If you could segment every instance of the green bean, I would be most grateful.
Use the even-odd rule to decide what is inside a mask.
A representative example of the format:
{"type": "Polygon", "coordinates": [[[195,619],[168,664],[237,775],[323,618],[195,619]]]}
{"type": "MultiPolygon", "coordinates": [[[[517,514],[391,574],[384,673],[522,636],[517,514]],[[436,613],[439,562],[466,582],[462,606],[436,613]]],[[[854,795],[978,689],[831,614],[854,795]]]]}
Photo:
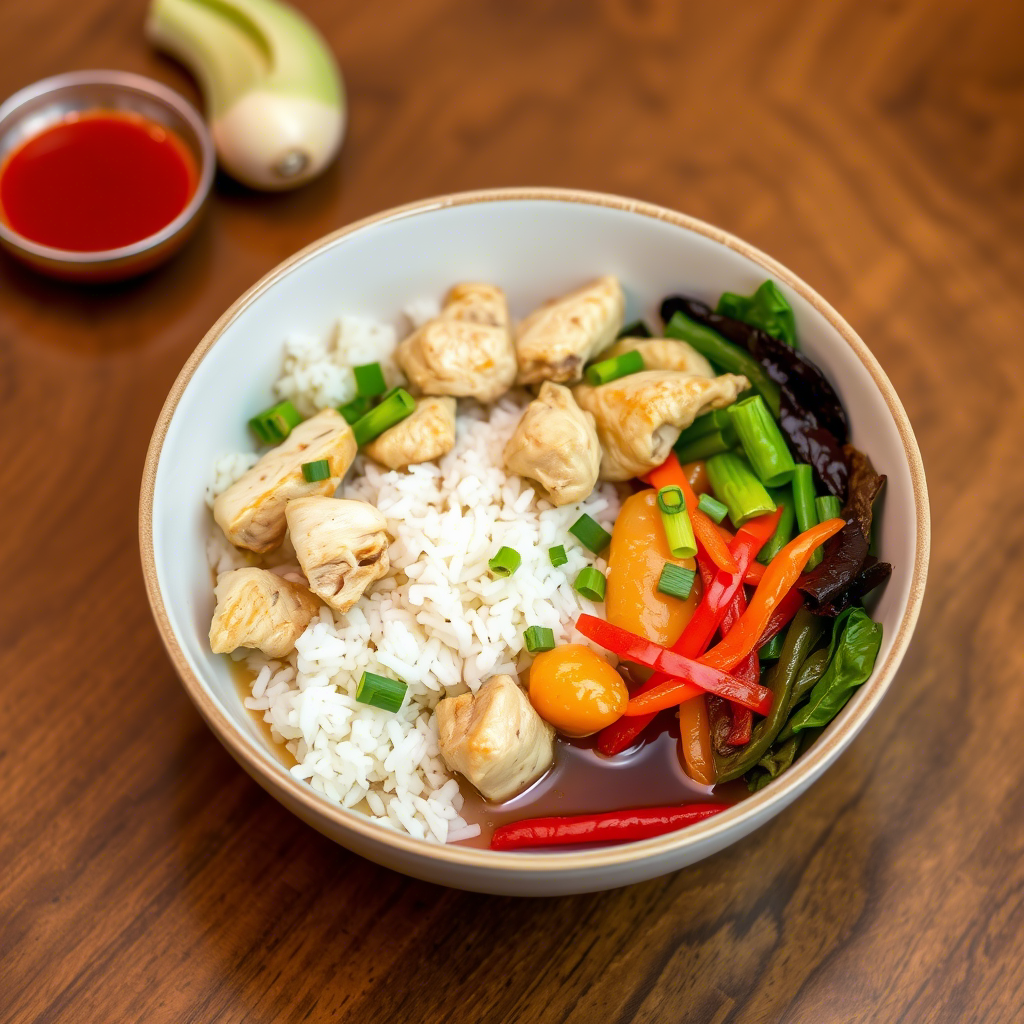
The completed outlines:
{"type": "Polygon", "coordinates": [[[773,693],[774,699],[769,715],[754,725],[750,742],[732,754],[715,757],[718,781],[723,782],[738,778],[755,766],[768,751],[786,720],[790,709],[793,686],[807,657],[821,637],[826,627],[826,621],[802,608],[790,624],[779,660],[768,675],[765,684],[773,693]]]}
{"type": "Polygon", "coordinates": [[[685,341],[707,358],[725,371],[746,376],[756,391],[761,394],[774,417],[778,418],[780,411],[780,389],[759,362],[737,345],[728,341],[715,331],[690,319],[680,312],[675,312],[664,329],[666,337],[685,341]]]}

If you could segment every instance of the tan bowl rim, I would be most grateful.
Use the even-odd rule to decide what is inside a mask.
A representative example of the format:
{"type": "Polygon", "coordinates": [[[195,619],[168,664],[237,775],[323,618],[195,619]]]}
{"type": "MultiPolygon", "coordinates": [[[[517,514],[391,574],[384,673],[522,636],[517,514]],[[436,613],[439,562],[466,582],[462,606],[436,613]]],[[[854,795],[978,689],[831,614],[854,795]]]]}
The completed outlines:
{"type": "Polygon", "coordinates": [[[569,189],[528,187],[479,190],[430,198],[380,212],[325,235],[278,265],[234,302],[199,343],[174,382],[157,421],[148,450],[142,481],[139,520],[142,567],[150,604],[161,638],[190,698],[217,736],[247,771],[273,794],[284,791],[309,820],[327,819],[343,831],[420,858],[479,869],[534,873],[575,871],[621,865],[646,860],[708,842],[723,833],[739,829],[751,819],[779,810],[843,751],[869,717],[887,689],[911,639],[923,600],[930,544],[930,519],[925,476],[920,452],[906,412],[880,364],[849,324],[803,280],[755,247],[718,228],[684,214],[646,202],[608,194],[569,189]],[[751,259],[815,307],[853,351],[875,381],[897,426],[909,465],[916,518],[916,552],[907,604],[887,657],[858,692],[856,706],[849,706],[810,750],[772,784],[704,822],[656,838],[619,845],[574,852],[506,852],[431,843],[375,825],[367,816],[328,801],[273,760],[270,752],[257,750],[255,740],[244,736],[193,673],[171,629],[158,582],[152,536],[153,497],[158,464],[168,427],[179,401],[200,362],[239,313],[294,268],[346,236],[375,225],[454,206],[527,200],[536,200],[586,204],[620,210],[671,223],[719,243],[751,259]]]}
{"type": "Polygon", "coordinates": [[[160,82],[131,72],[98,69],[67,72],[43,79],[22,88],[0,104],[0,124],[30,100],[60,90],[97,84],[117,87],[129,95],[133,92],[144,93],[171,108],[189,124],[198,139],[201,151],[195,190],[189,201],[179,214],[158,231],[130,244],[112,249],[83,251],[63,249],[40,244],[24,236],[0,220],[0,239],[11,247],[45,260],[77,266],[108,263],[129,259],[157,248],[175,236],[191,222],[203,205],[211,189],[216,167],[215,151],[208,126],[194,106],[178,93],[160,82]]]}

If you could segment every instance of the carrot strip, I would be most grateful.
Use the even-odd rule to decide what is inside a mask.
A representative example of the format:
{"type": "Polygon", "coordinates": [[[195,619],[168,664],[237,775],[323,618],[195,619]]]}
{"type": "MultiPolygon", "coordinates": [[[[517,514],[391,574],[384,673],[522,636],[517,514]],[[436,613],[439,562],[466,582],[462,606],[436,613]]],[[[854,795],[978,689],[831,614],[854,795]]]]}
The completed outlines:
{"type": "Polygon", "coordinates": [[[703,785],[713,785],[717,778],[710,736],[710,725],[706,699],[701,695],[679,704],[680,743],[684,767],[688,775],[695,781],[703,785]]]}

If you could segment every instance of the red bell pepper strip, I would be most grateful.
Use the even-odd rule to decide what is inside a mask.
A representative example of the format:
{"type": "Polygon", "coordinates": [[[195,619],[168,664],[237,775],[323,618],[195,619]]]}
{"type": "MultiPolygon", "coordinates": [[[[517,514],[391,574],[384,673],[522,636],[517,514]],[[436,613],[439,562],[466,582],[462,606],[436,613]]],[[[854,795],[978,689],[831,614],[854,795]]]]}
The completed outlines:
{"type": "Polygon", "coordinates": [[[641,479],[658,489],[667,486],[678,486],[682,491],[695,536],[710,558],[719,568],[734,574],[739,571],[732,555],[717,528],[717,524],[698,507],[698,499],[674,452],[670,452],[669,456],[663,464],[650,471],[641,479]]]}
{"type": "MultiPolygon", "coordinates": [[[[770,709],[773,695],[771,691],[759,684],[752,687],[735,678],[726,671],[708,667],[699,662],[670,650],[594,616],[583,613],[576,620],[576,629],[586,637],[625,659],[656,669],[683,684],[693,684],[694,691],[690,696],[710,692],[742,704],[765,716],[770,709]]],[[[635,701],[642,701],[648,694],[643,694],[630,701],[624,714],[642,714],[656,709],[642,706],[636,711],[630,710],[635,701]]],[[[679,703],[685,697],[676,699],[673,703],[679,703]]]]}
{"type": "Polygon", "coordinates": [[[728,803],[698,803],[689,805],[656,807],[563,817],[551,817],[527,819],[501,826],[494,831],[490,845],[492,850],[508,850],[535,847],[604,842],[636,841],[675,831],[713,816],[728,808],[728,803]]]}
{"type": "Polygon", "coordinates": [[[742,526],[731,544],[730,549],[738,564],[737,572],[732,574],[719,569],[710,586],[706,587],[701,601],[684,630],[676,649],[691,657],[697,657],[705,651],[719,626],[731,601],[742,586],[743,575],[755,560],[760,550],[773,534],[782,511],[778,509],[772,513],[752,519],[742,526]]]}
{"type": "Polygon", "coordinates": [[[727,670],[732,669],[752,651],[767,627],[772,613],[796,582],[812,552],[842,529],[845,522],[842,518],[834,518],[812,527],[787,544],[771,561],[745,612],[718,645],[702,656],[701,663],[727,670]]]}

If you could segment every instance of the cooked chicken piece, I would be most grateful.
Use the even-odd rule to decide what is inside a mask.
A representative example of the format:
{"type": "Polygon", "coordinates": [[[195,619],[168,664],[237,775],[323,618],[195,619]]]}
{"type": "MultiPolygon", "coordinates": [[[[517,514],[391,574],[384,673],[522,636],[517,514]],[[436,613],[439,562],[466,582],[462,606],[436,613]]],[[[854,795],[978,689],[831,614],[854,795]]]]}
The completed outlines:
{"type": "Polygon", "coordinates": [[[715,372],[706,358],[686,342],[668,338],[623,338],[598,355],[599,360],[610,359],[630,351],[637,351],[642,355],[645,370],[667,369],[682,372],[690,375],[710,378],[715,376],[715,372]]]}
{"type": "Polygon", "coordinates": [[[278,547],[286,532],[285,506],[290,499],[312,495],[329,495],[335,492],[353,460],[357,449],[352,429],[335,409],[326,409],[295,427],[283,443],[268,452],[237,481],[218,496],[214,505],[214,517],[232,544],[262,553],[278,547]],[[309,482],[303,478],[302,464],[327,458],[332,475],[324,480],[309,482]]]}
{"type": "Polygon", "coordinates": [[[592,414],[580,410],[567,386],[544,381],[537,398],[529,404],[504,451],[505,468],[510,472],[538,481],[545,488],[552,503],[559,506],[579,501],[589,496],[597,480],[601,458],[601,450],[592,414]]]}
{"type": "Polygon", "coordinates": [[[412,384],[423,394],[473,397],[482,402],[492,402],[506,392],[515,381],[516,365],[515,352],[511,337],[506,299],[502,289],[486,284],[467,283],[454,286],[447,296],[440,315],[424,324],[401,342],[396,351],[396,361],[412,384]]]}
{"type": "Polygon", "coordinates": [[[291,652],[298,638],[321,607],[319,602],[306,588],[283,579],[271,571],[253,566],[222,573],[215,588],[216,604],[209,635],[213,653],[229,653],[240,647],[257,648],[269,657],[282,658],[291,652]]]}
{"type": "Polygon", "coordinates": [[[539,717],[526,695],[510,675],[499,675],[488,680],[476,693],[443,699],[435,706],[441,754],[449,769],[463,774],[487,800],[498,801],[511,797],[545,773],[554,761],[554,729],[539,717]]]}
{"type": "Polygon", "coordinates": [[[516,341],[516,354],[519,368],[517,382],[525,386],[547,380],[558,382],[575,382],[581,380],[584,365],[595,354],[611,344],[622,326],[624,310],[624,296],[616,277],[605,276],[569,294],[545,304],[525,318],[518,326],[516,341]]]}
{"type": "Polygon", "coordinates": [[[385,517],[372,505],[363,501],[314,496],[295,499],[288,503],[286,510],[289,533],[299,563],[309,582],[310,590],[337,611],[346,612],[354,605],[370,584],[386,575],[390,567],[385,517]]]}
{"type": "Polygon", "coordinates": [[[666,459],[680,432],[703,412],[728,406],[750,385],[745,377],[729,374],[711,378],[698,377],[672,370],[645,370],[597,387],[578,385],[573,394],[581,408],[593,413],[603,453],[600,471],[601,480],[624,481],[640,475],[659,465],[666,459]]]}
{"type": "Polygon", "coordinates": [[[456,400],[449,396],[418,398],[415,410],[407,417],[364,446],[364,452],[376,461],[393,470],[439,458],[451,450],[455,443],[456,429],[456,400]]]}

